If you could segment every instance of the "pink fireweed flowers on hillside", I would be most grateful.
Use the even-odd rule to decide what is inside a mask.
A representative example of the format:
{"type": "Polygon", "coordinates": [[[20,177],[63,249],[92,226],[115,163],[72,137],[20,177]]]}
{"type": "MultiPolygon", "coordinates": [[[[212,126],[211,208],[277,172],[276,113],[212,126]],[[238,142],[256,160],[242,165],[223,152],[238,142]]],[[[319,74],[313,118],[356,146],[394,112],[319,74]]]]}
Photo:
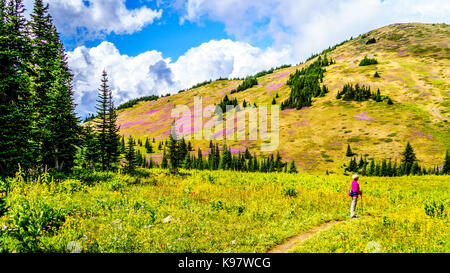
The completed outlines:
{"type": "Polygon", "coordinates": [[[144,119],[140,120],[131,122],[123,123],[124,124],[119,124],[120,129],[124,129],[129,127],[133,125],[139,124],[145,120],[146,119],[144,119]]]}
{"type": "Polygon", "coordinates": [[[144,113],[147,115],[149,115],[157,112],[161,110],[162,109],[152,109],[144,113]]]}
{"type": "Polygon", "coordinates": [[[357,119],[363,120],[366,121],[371,121],[375,120],[371,117],[367,115],[369,114],[366,112],[362,112],[364,113],[360,113],[356,116],[354,117],[357,119]]]}
{"type": "Polygon", "coordinates": [[[282,84],[283,83],[277,83],[279,84],[274,84],[270,86],[267,88],[267,92],[271,92],[274,91],[274,90],[279,88],[282,84]]]}

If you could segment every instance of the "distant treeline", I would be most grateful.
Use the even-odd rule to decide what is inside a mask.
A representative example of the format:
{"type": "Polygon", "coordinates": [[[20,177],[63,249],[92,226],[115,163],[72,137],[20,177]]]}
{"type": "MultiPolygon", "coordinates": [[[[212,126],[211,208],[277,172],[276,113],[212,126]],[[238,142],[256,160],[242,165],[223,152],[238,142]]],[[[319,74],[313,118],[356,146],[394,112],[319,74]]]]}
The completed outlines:
{"type": "Polygon", "coordinates": [[[256,75],[246,77],[242,83],[235,89],[231,91],[231,95],[232,94],[243,91],[252,87],[256,85],[258,85],[258,78],[266,75],[271,74],[275,71],[281,69],[291,67],[291,65],[286,64],[281,66],[267,70],[262,71],[255,74],[256,75]]]}
{"type": "MultiPolygon", "coordinates": [[[[441,168],[437,166],[433,168],[426,168],[419,165],[418,160],[410,143],[408,142],[402,155],[401,163],[397,164],[396,160],[393,164],[391,160],[383,159],[380,163],[371,158],[370,162],[361,155],[359,161],[354,157],[351,159],[346,169],[349,172],[359,173],[365,176],[391,176],[418,175],[441,175],[450,174],[450,161],[449,152],[447,149],[443,167],[441,168]]],[[[349,145],[347,151],[347,156],[352,155],[350,147],[349,145]]]]}
{"type": "MultiPolygon", "coordinates": [[[[157,95],[153,95],[149,96],[146,96],[134,99],[133,99],[122,104],[117,107],[117,110],[119,110],[133,107],[135,105],[140,102],[145,101],[151,101],[158,100],[160,97],[157,95]]],[[[168,96],[170,96],[170,94],[165,95],[168,96]]]]}
{"type": "Polygon", "coordinates": [[[324,84],[321,88],[320,83],[323,83],[324,72],[326,71],[323,67],[333,64],[335,62],[325,54],[323,58],[319,56],[316,61],[308,66],[301,69],[290,75],[289,79],[286,84],[292,89],[288,99],[281,103],[281,109],[283,110],[289,108],[293,108],[300,109],[305,106],[312,106],[312,97],[321,97],[328,93],[328,89],[324,84]]]}
{"type": "Polygon", "coordinates": [[[165,140],[164,147],[159,143],[158,150],[164,149],[163,156],[160,166],[150,158],[146,157],[143,153],[133,147],[137,145],[144,146],[148,153],[153,153],[152,142],[147,138],[144,145],[139,139],[137,142],[131,137],[129,137],[126,145],[122,137],[121,149],[124,154],[126,162],[126,170],[129,172],[135,170],[136,167],[151,168],[160,167],[164,169],[168,169],[173,173],[177,173],[179,168],[205,170],[228,170],[250,172],[283,172],[296,173],[297,171],[294,160],[288,165],[277,152],[276,157],[272,154],[267,157],[260,158],[254,154],[252,155],[246,147],[245,152],[240,152],[236,155],[233,155],[230,149],[224,144],[221,151],[219,145],[210,141],[209,148],[209,154],[205,157],[199,147],[195,153],[190,141],[180,140],[176,140],[170,135],[168,140],[165,140]]]}
{"type": "Polygon", "coordinates": [[[304,62],[306,62],[315,58],[320,55],[324,55],[329,53],[338,47],[349,41],[353,40],[353,37],[352,37],[348,40],[346,40],[340,43],[333,46],[331,46],[321,52],[321,53],[317,54],[313,54],[304,62]]]}

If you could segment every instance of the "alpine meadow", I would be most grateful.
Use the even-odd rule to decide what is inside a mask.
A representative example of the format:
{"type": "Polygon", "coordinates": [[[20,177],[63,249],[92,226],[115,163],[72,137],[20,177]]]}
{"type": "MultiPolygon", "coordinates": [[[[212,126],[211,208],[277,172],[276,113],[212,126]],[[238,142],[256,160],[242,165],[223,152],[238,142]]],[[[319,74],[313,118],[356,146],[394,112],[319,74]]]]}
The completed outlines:
{"type": "MultiPolygon", "coordinates": [[[[72,72],[67,46],[73,46],[63,31],[71,24],[59,24],[58,2],[35,0],[27,7],[21,0],[0,0],[0,253],[315,253],[450,253],[450,98],[450,25],[443,23],[393,23],[344,40],[304,59],[236,77],[224,76],[209,78],[189,88],[157,93],[150,90],[144,95],[120,101],[116,86],[122,81],[115,70],[129,67],[103,67],[96,72],[95,106],[89,114],[80,117],[77,107],[88,99],[75,103],[79,86],[74,84],[88,77],[72,72]]],[[[120,37],[116,29],[113,36],[109,31],[101,32],[101,39],[120,37]]],[[[81,37],[75,42],[84,42],[80,35],[90,29],[79,27],[75,33],[81,37]]],[[[177,71],[174,62],[163,69],[177,71]]],[[[94,1],[86,7],[83,0],[82,6],[87,9],[95,7],[94,1]]],[[[151,72],[160,66],[146,64],[151,72]]],[[[133,35],[128,29],[122,33],[133,35]]]]}

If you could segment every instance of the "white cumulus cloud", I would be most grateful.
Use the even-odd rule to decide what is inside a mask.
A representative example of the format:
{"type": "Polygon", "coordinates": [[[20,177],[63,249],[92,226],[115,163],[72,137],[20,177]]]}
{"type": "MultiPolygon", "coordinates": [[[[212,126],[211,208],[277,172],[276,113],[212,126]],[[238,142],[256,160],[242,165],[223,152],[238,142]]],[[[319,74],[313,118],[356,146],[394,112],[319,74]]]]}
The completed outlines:
{"type": "Polygon", "coordinates": [[[237,40],[254,41],[264,37],[269,37],[274,40],[273,47],[292,47],[292,62],[298,62],[312,54],[346,39],[389,24],[406,22],[445,23],[450,22],[450,1],[446,0],[356,0],[344,0],[340,1],[328,0],[264,0],[252,1],[230,0],[187,0],[184,4],[182,12],[182,22],[187,20],[201,23],[204,19],[223,22],[228,33],[235,36],[237,40]]]}
{"type": "MultiPolygon", "coordinates": [[[[153,10],[145,6],[135,9],[126,9],[125,0],[91,0],[87,1],[79,0],[45,0],[44,2],[50,4],[50,12],[59,31],[65,35],[73,37],[78,36],[84,39],[93,38],[113,32],[117,34],[130,34],[139,31],[147,25],[151,24],[162,16],[162,10],[153,10]]],[[[34,0],[25,0],[24,3],[29,14],[33,10],[34,0]]]]}

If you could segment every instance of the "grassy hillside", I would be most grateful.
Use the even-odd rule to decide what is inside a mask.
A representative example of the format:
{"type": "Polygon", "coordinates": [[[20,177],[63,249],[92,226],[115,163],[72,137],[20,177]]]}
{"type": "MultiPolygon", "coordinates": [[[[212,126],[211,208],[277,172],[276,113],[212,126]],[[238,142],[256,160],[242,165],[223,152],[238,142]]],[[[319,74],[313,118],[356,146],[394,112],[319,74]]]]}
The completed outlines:
{"type": "MultiPolygon", "coordinates": [[[[442,163],[446,149],[450,148],[450,132],[448,122],[450,118],[450,25],[434,24],[407,23],[390,25],[359,36],[337,47],[327,54],[337,63],[327,67],[324,82],[331,90],[325,97],[315,98],[311,107],[305,107],[300,110],[286,109],[280,113],[280,145],[278,150],[285,160],[295,159],[298,169],[302,171],[323,173],[327,170],[342,173],[342,164],[348,162],[345,152],[348,142],[355,153],[379,160],[383,158],[399,159],[406,142],[410,141],[416,152],[422,166],[431,167],[442,163]],[[372,90],[379,88],[382,94],[390,97],[394,101],[393,105],[371,101],[355,102],[336,100],[336,93],[347,83],[371,86],[372,90]],[[377,65],[361,66],[357,65],[366,55],[379,61],[377,65]],[[375,38],[377,42],[366,44],[371,38],[375,38]],[[374,78],[375,72],[379,72],[380,78],[374,78]]],[[[277,105],[288,98],[291,89],[286,84],[290,74],[314,61],[313,59],[303,64],[277,70],[273,73],[258,78],[258,85],[241,92],[229,95],[242,81],[221,80],[177,94],[149,102],[141,102],[131,108],[119,111],[118,122],[121,128],[120,133],[126,136],[131,135],[138,138],[148,137],[163,140],[169,135],[171,122],[170,111],[176,105],[184,104],[193,109],[193,96],[202,96],[204,106],[220,102],[226,94],[232,99],[236,97],[240,105],[245,100],[250,103],[270,105],[278,92],[277,105]]],[[[228,145],[235,154],[247,147],[253,152],[259,153],[259,141],[228,141],[228,145]]],[[[193,147],[201,147],[206,154],[209,141],[193,141],[193,147]]],[[[152,155],[154,160],[160,160],[162,150],[152,155]]]]}

